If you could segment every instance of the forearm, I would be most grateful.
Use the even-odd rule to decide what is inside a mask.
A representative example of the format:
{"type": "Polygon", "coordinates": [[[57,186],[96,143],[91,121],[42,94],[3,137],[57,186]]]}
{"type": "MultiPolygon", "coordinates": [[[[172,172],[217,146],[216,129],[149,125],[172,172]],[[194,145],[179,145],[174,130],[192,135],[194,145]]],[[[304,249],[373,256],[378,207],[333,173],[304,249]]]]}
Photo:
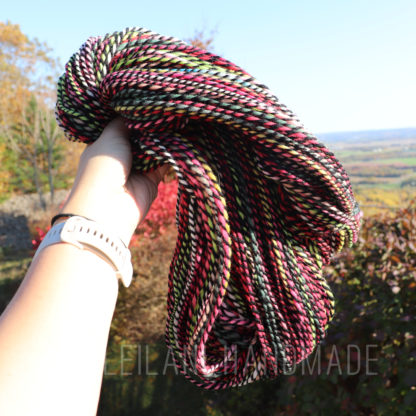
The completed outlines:
{"type": "MultiPolygon", "coordinates": [[[[42,249],[31,265],[20,288],[5,312],[0,318],[0,415],[95,415],[99,396],[109,330],[118,292],[118,282],[112,265],[94,253],[81,250],[67,243],[58,243],[42,249]]],[[[128,133],[121,120],[114,120],[104,130],[99,139],[85,149],[81,157],[74,186],[62,210],[66,213],[87,217],[110,230],[127,245],[138,224],[144,217],[157,193],[157,186],[163,175],[163,167],[156,171],[141,175],[131,173],[131,156],[128,133]]]]}
{"type": "Polygon", "coordinates": [[[95,415],[99,396],[109,330],[118,292],[118,283],[112,267],[93,253],[81,250],[69,244],[56,244],[44,249],[32,264],[18,292],[0,320],[0,415],[29,415],[36,409],[37,414],[49,415],[95,415]]]}

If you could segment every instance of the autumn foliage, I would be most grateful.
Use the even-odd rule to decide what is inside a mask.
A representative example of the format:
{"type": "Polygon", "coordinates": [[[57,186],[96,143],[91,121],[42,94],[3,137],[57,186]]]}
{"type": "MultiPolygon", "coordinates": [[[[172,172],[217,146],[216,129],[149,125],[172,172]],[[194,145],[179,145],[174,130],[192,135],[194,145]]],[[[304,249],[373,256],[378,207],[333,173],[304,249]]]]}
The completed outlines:
{"type": "Polygon", "coordinates": [[[56,81],[60,72],[59,61],[53,57],[52,51],[46,44],[30,38],[21,32],[19,25],[8,22],[0,22],[0,192],[0,203],[15,194],[38,192],[42,208],[53,203],[53,190],[67,187],[75,175],[75,170],[81,147],[74,148],[74,144],[64,140],[62,131],[58,128],[54,115],[56,81]],[[50,191],[52,198],[47,202],[42,195],[50,191]],[[69,156],[63,164],[63,154],[69,156]]]}
{"type": "MultiPolygon", "coordinates": [[[[166,182],[160,182],[158,189],[158,195],[151,207],[144,221],[140,226],[137,233],[143,233],[144,237],[155,237],[165,232],[166,228],[169,224],[173,224],[175,217],[176,200],[178,185],[177,179],[166,182]]],[[[136,237],[134,241],[138,241],[136,237]]]]}
{"type": "Polygon", "coordinates": [[[320,409],[337,409],[337,414],[376,415],[413,415],[416,411],[416,343],[415,332],[416,300],[416,198],[406,206],[396,211],[395,215],[376,215],[365,219],[358,243],[352,248],[343,252],[335,258],[327,272],[327,277],[334,292],[336,303],[336,316],[329,329],[326,350],[330,351],[329,345],[336,345],[343,368],[349,363],[351,368],[360,370],[355,373],[339,372],[316,374],[309,380],[296,379],[294,390],[298,404],[292,406],[298,413],[283,414],[300,414],[311,408],[313,414],[319,414],[320,409]],[[347,355],[350,345],[357,346],[358,355],[347,355]],[[370,345],[372,352],[371,357],[364,357],[370,345]],[[370,369],[366,367],[366,358],[371,358],[370,369]]]}
{"type": "Polygon", "coordinates": [[[42,99],[49,98],[53,93],[56,79],[58,63],[55,59],[51,57],[51,49],[44,43],[39,42],[37,39],[31,39],[21,32],[19,25],[8,22],[0,22],[0,71],[1,75],[0,80],[0,124],[13,122],[19,120],[23,109],[29,100],[32,93],[36,92],[42,99]]]}

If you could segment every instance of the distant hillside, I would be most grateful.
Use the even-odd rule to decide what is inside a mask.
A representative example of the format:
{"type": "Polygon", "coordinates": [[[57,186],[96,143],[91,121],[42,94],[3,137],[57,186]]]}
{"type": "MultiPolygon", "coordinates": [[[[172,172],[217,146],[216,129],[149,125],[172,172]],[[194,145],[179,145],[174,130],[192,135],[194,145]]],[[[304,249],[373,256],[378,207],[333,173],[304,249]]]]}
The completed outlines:
{"type": "Polygon", "coordinates": [[[416,127],[413,128],[390,129],[382,130],[354,131],[346,132],[321,133],[316,135],[319,139],[326,143],[335,143],[342,142],[351,144],[356,143],[379,141],[400,140],[415,138],[416,141],[416,127]]]}

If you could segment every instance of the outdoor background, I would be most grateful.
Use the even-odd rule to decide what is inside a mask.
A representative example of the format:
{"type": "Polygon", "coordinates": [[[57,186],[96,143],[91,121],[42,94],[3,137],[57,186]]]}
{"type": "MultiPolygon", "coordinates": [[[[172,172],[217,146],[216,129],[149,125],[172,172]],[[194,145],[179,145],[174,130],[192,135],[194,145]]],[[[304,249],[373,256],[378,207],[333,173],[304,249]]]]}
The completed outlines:
{"type": "Polygon", "coordinates": [[[351,415],[414,415],[416,411],[416,345],[415,334],[416,284],[416,129],[415,111],[416,83],[416,3],[412,0],[372,0],[217,1],[80,1],[64,2],[41,0],[35,2],[18,0],[0,5],[0,312],[5,308],[23,277],[37,245],[47,231],[49,222],[72,186],[83,145],[67,141],[57,126],[53,116],[56,82],[66,63],[88,37],[139,26],[202,46],[238,64],[264,84],[303,121],[306,127],[331,149],[343,164],[350,177],[355,195],[364,213],[364,224],[357,243],[337,256],[325,273],[336,299],[336,315],[328,331],[328,337],[308,364],[293,374],[221,392],[202,391],[175,373],[163,340],[166,314],[167,275],[176,237],[174,222],[177,183],[173,175],[160,186],[159,196],[142,228],[135,235],[131,245],[135,274],[134,282],[128,290],[121,289],[110,335],[107,364],[99,410],[100,415],[351,415]]]}

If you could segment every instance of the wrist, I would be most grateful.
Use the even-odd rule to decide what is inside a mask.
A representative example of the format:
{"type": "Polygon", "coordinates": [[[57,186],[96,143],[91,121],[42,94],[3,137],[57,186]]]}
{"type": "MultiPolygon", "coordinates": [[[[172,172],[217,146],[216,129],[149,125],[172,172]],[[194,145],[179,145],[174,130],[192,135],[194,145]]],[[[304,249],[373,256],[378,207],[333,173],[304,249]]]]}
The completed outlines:
{"type": "MultiPolygon", "coordinates": [[[[87,192],[77,189],[73,190],[65,203],[59,213],[69,213],[87,218],[105,226],[112,230],[123,242],[127,248],[137,225],[139,215],[135,207],[125,203],[126,197],[123,192],[111,192],[104,190],[87,192]]],[[[65,222],[66,218],[59,218],[55,223],[65,222]]]]}
{"type": "Polygon", "coordinates": [[[131,255],[129,250],[117,235],[105,225],[95,222],[83,217],[70,215],[63,223],[55,224],[48,232],[39,246],[37,251],[34,256],[34,260],[41,251],[51,245],[62,243],[68,243],[73,245],[82,250],[92,251],[99,257],[111,264],[116,272],[117,276],[127,288],[130,284],[132,276],[131,255]]]}

